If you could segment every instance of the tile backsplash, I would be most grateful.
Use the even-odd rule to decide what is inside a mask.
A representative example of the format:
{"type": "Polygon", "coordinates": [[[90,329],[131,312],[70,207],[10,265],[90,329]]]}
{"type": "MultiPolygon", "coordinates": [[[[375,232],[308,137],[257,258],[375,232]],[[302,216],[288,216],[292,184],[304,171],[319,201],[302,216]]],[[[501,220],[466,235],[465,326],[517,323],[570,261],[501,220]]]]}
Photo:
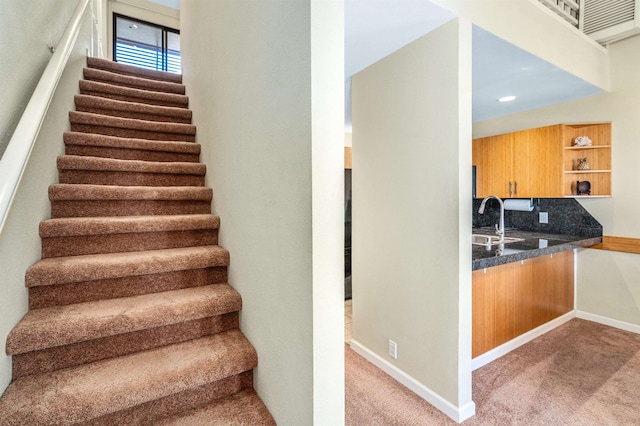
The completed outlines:
{"type": "MultiPolygon", "coordinates": [[[[535,209],[531,212],[513,211],[505,211],[505,228],[514,228],[526,231],[576,235],[594,237],[602,235],[602,225],[576,200],[572,198],[534,198],[535,209]],[[549,216],[548,224],[539,223],[539,212],[548,212],[549,216]]],[[[473,227],[494,226],[499,220],[499,203],[495,200],[489,200],[483,215],[478,214],[478,209],[483,199],[473,199],[473,227]]]]}

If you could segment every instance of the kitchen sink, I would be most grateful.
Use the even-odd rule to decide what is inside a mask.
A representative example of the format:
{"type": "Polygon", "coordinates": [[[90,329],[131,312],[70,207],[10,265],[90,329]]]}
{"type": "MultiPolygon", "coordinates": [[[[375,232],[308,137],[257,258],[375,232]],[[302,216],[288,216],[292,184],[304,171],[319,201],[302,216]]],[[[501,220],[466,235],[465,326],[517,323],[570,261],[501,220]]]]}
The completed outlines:
{"type": "Polygon", "coordinates": [[[505,236],[502,242],[499,241],[499,236],[495,235],[473,234],[472,237],[472,244],[478,245],[487,246],[502,244],[505,244],[522,241],[525,239],[521,238],[509,237],[505,236]]]}

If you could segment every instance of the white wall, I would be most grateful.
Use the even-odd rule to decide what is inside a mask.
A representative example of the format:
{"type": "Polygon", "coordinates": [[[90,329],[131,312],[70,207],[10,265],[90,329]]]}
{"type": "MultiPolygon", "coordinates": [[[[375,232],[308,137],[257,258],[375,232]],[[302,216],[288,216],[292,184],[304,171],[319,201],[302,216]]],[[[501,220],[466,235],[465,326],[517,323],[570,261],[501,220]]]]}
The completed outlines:
{"type": "Polygon", "coordinates": [[[280,425],[339,424],[344,423],[343,262],[343,144],[344,138],[343,15],[341,2],[283,0],[219,1],[191,0],[182,4],[181,14],[182,28],[181,36],[184,77],[197,130],[197,141],[203,145],[201,159],[208,165],[207,182],[214,190],[213,209],[221,217],[220,244],[230,251],[229,281],[242,294],[241,328],[258,351],[259,365],[255,372],[255,387],[280,425]]]}
{"type": "Polygon", "coordinates": [[[471,23],[455,19],[355,75],[353,81],[353,329],[354,347],[368,350],[384,363],[418,381],[432,401],[443,398],[445,412],[454,418],[457,410],[473,415],[471,396],[471,258],[468,237],[471,231],[470,171],[471,165],[471,23]],[[398,343],[398,360],[387,355],[388,338],[398,343]]]}
{"type": "MultiPolygon", "coordinates": [[[[0,394],[7,387],[11,379],[11,358],[5,355],[6,336],[27,311],[27,292],[24,283],[26,269],[41,258],[41,242],[38,232],[39,222],[50,217],[50,203],[48,197],[48,186],[57,182],[57,175],[56,157],[64,152],[62,134],[69,129],[68,111],[75,109],[73,96],[78,93],[78,83],[82,76],[82,69],[86,64],[86,49],[91,48],[92,34],[91,12],[87,9],[79,35],[49,108],[49,112],[44,121],[5,225],[0,237],[0,270],[2,274],[0,285],[0,394]]],[[[54,13],[49,19],[57,20],[54,13]]]]}
{"type": "MultiPolygon", "coordinates": [[[[579,199],[580,203],[603,225],[605,235],[640,238],[640,227],[637,222],[640,211],[640,192],[638,188],[638,167],[640,156],[640,86],[640,35],[629,39],[610,45],[611,75],[611,92],[579,100],[474,124],[474,138],[517,130],[566,122],[612,121],[612,198],[579,199]]],[[[590,250],[578,252],[578,299],[577,308],[582,311],[634,324],[640,325],[640,281],[638,273],[640,269],[640,255],[590,250]]]]}
{"type": "Polygon", "coordinates": [[[57,44],[79,0],[61,0],[53,2],[49,0],[4,1],[0,2],[0,87],[0,156],[4,151],[51,55],[49,47],[57,44]]]}

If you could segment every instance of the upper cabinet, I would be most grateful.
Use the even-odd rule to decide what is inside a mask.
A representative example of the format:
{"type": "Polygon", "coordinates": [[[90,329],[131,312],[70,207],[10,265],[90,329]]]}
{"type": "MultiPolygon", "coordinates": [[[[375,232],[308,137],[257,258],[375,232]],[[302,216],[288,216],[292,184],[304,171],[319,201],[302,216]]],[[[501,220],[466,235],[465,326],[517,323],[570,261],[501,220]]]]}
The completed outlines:
{"type": "Polygon", "coordinates": [[[475,139],[472,146],[472,153],[473,163],[476,167],[476,197],[483,198],[489,195],[495,195],[502,198],[507,198],[512,196],[513,190],[512,172],[513,166],[512,154],[513,142],[513,134],[504,134],[506,135],[492,136],[483,138],[475,139]]]}
{"type": "Polygon", "coordinates": [[[344,168],[347,169],[351,169],[352,167],[352,147],[345,146],[344,149],[344,168]]]}
{"type": "MultiPolygon", "coordinates": [[[[592,196],[610,196],[610,155],[611,127],[610,123],[590,123],[588,124],[561,124],[476,139],[473,142],[473,163],[476,167],[476,191],[479,198],[494,195],[504,198],[529,198],[533,197],[546,198],[575,197],[578,193],[578,181],[588,181],[592,196]],[[594,142],[591,147],[574,147],[573,142],[577,136],[587,136],[594,142]],[[590,170],[579,170],[577,158],[586,158],[590,170]]],[[[585,184],[581,184],[581,189],[585,189],[585,184]]]]}
{"type": "Polygon", "coordinates": [[[562,145],[560,141],[561,125],[556,125],[477,139],[473,140],[473,164],[476,165],[477,197],[484,197],[492,194],[503,198],[562,197],[562,145]]]}

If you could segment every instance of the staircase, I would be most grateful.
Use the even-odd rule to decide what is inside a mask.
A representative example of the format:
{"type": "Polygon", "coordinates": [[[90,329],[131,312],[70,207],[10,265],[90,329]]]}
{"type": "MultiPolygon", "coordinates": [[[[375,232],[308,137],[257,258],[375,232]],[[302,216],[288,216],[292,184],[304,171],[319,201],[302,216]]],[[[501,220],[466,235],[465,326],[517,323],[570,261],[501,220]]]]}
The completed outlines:
{"type": "Polygon", "coordinates": [[[276,423],[253,389],[253,371],[257,364],[257,353],[239,329],[240,295],[226,282],[229,253],[218,245],[219,218],[211,214],[212,189],[204,187],[205,166],[199,163],[200,146],[195,143],[195,132],[181,76],[142,69],[88,57],[79,95],[75,97],[76,111],[69,112],[71,131],[64,134],[65,154],[57,159],[59,183],[50,187],[51,219],[41,222],[42,259],[27,270],[25,279],[29,294],[29,311],[7,337],[6,350],[13,360],[13,381],[0,400],[0,425],[139,425],[272,425],[276,423]]]}

